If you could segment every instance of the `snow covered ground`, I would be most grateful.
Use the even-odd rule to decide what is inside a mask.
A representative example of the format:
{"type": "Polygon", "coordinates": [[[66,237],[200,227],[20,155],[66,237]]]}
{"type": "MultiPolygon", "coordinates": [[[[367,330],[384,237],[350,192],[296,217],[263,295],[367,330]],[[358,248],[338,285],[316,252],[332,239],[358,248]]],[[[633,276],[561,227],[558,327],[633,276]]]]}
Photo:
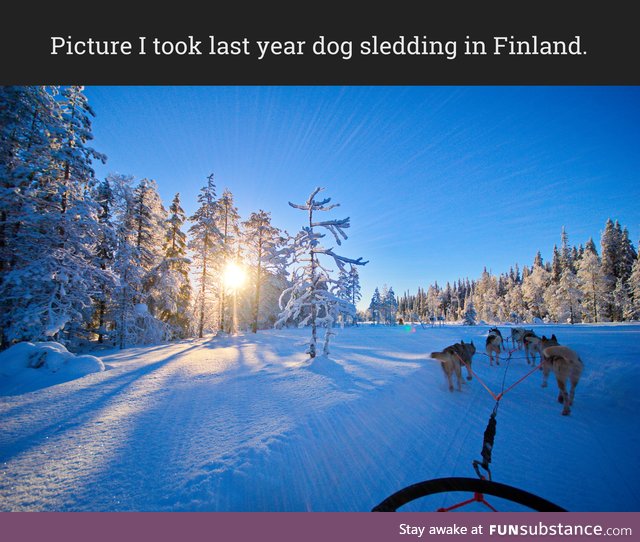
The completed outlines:
{"type": "MultiPolygon", "coordinates": [[[[529,370],[521,352],[516,352],[508,366],[490,367],[483,353],[487,326],[419,328],[360,327],[338,331],[330,360],[321,357],[310,367],[303,352],[309,330],[281,330],[101,353],[106,370],[37,390],[0,397],[0,511],[367,511],[396,490],[422,480],[451,476],[475,476],[470,461],[480,458],[482,435],[495,402],[477,381],[465,382],[462,392],[448,392],[440,365],[427,355],[461,339],[474,340],[479,349],[474,359],[474,371],[497,392],[505,379],[508,386],[529,370]]],[[[602,326],[535,326],[540,334],[556,333],[560,342],[576,349],[586,364],[571,416],[561,416],[555,381],[541,389],[541,374],[535,373],[503,397],[499,410],[492,467],[494,479],[533,492],[572,511],[640,511],[640,393],[640,325],[602,326]]],[[[460,500],[462,495],[439,495],[402,510],[430,510],[460,500]]],[[[502,510],[518,509],[492,498],[491,502],[502,510]]]]}

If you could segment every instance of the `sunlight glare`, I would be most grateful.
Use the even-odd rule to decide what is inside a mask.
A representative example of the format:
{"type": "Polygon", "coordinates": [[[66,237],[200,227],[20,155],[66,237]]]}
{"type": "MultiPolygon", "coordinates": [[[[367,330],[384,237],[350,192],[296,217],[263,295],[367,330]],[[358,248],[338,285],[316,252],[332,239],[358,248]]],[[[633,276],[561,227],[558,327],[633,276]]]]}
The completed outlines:
{"type": "Polygon", "coordinates": [[[229,262],[226,266],[224,270],[223,276],[223,280],[226,287],[233,290],[236,290],[242,287],[246,279],[246,273],[242,266],[235,262],[229,262]]]}

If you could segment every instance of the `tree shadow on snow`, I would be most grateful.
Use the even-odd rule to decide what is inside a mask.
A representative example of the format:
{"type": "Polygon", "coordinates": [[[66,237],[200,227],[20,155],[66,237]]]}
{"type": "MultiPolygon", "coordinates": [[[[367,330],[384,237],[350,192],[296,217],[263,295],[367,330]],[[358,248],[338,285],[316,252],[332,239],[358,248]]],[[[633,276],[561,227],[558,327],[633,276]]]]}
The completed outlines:
{"type": "Polygon", "coordinates": [[[83,379],[65,382],[31,392],[30,401],[12,409],[4,414],[13,417],[32,416],[33,409],[37,409],[42,396],[47,398],[45,407],[41,409],[41,414],[36,420],[31,419],[30,433],[20,432],[16,438],[10,433],[4,434],[2,442],[9,452],[5,453],[0,452],[0,461],[5,461],[28,450],[50,436],[68,431],[94,420],[99,420],[103,409],[117,397],[126,395],[129,389],[138,385],[142,377],[148,376],[184,356],[198,346],[193,346],[182,351],[172,354],[165,358],[132,370],[109,376],[107,382],[99,376],[106,373],[94,373],[81,378],[85,379],[95,375],[93,380],[85,388],[74,390],[75,399],[67,405],[66,397],[60,396],[51,399],[47,397],[50,389],[56,386],[73,385],[83,379]],[[48,409],[62,409],[64,415],[57,417],[48,415],[48,409]]]}
{"type": "Polygon", "coordinates": [[[369,387],[368,382],[349,373],[342,364],[324,355],[313,358],[309,364],[303,366],[304,369],[325,378],[329,380],[334,387],[343,391],[366,387],[369,387]]]}

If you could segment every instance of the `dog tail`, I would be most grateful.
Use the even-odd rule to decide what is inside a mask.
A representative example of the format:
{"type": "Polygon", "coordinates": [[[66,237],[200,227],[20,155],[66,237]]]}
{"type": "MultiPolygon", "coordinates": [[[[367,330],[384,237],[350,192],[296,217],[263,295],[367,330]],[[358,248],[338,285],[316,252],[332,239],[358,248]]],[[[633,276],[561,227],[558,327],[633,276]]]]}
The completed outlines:
{"type": "Polygon", "coordinates": [[[436,359],[442,361],[446,361],[447,359],[446,354],[443,352],[431,352],[430,355],[431,358],[436,359]]]}

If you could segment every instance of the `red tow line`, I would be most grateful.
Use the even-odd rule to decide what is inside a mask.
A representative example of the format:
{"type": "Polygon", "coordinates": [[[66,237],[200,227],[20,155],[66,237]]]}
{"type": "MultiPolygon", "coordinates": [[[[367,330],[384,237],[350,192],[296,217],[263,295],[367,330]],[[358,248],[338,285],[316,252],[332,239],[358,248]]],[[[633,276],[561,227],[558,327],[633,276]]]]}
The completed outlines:
{"type": "MultiPolygon", "coordinates": [[[[477,374],[473,372],[470,365],[466,362],[455,352],[456,357],[466,366],[469,373],[474,376],[493,398],[496,402],[493,413],[491,417],[493,421],[493,434],[495,434],[495,417],[500,399],[508,392],[536,371],[542,367],[543,360],[536,366],[506,389],[497,394],[492,391],[477,374]]],[[[484,505],[494,512],[499,511],[484,499],[484,493],[475,492],[472,498],[450,506],[437,509],[437,512],[448,512],[476,502],[480,503],[484,505]]],[[[490,460],[490,453],[493,446],[493,436],[491,440],[488,453],[488,459],[484,458],[484,462],[474,461],[474,467],[481,479],[486,479],[480,473],[478,467],[483,467],[489,473],[489,479],[491,479],[491,474],[488,467],[490,460]]],[[[483,457],[484,457],[487,435],[488,427],[485,433],[485,441],[483,444],[483,457]]]]}
{"type": "Polygon", "coordinates": [[[499,511],[484,499],[484,494],[476,492],[472,498],[454,505],[447,507],[440,508],[435,511],[440,512],[448,512],[476,502],[482,503],[494,512],[498,512],[499,511]]]}
{"type": "Polygon", "coordinates": [[[518,384],[520,383],[533,373],[541,368],[544,362],[541,362],[526,374],[505,390],[501,392],[498,396],[498,400],[506,393],[512,389],[518,384]]]}
{"type": "Polygon", "coordinates": [[[509,391],[524,380],[529,376],[542,367],[542,362],[536,366],[526,374],[510,386],[498,394],[495,394],[484,382],[471,368],[470,364],[466,362],[455,352],[456,357],[465,365],[469,373],[474,376],[487,391],[496,402],[500,401],[501,398],[509,391]]]}

